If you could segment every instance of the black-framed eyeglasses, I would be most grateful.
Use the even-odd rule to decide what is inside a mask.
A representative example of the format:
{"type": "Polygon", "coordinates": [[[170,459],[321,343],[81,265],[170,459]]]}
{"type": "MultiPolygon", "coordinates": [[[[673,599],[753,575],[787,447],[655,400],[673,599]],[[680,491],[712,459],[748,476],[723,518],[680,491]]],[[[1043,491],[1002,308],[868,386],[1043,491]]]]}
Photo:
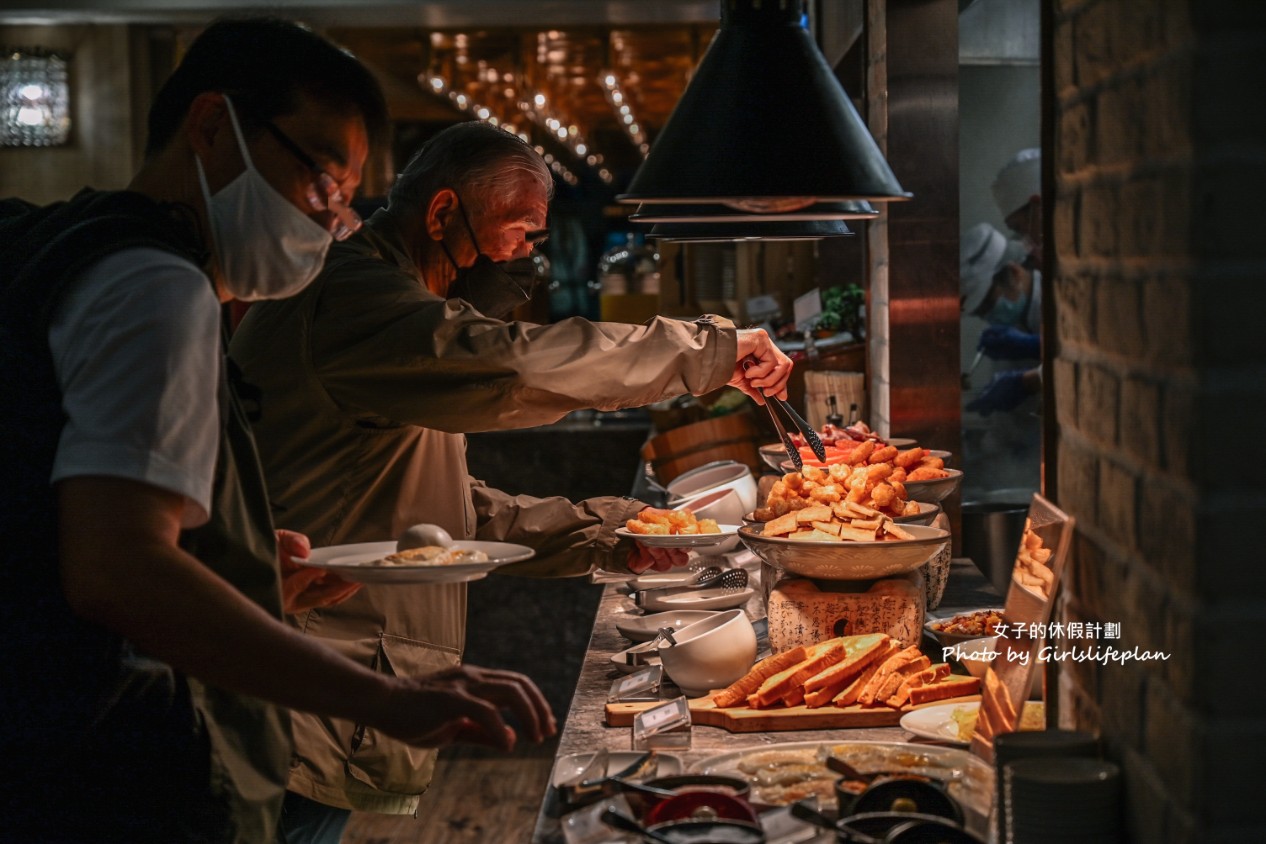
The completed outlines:
{"type": "Polygon", "coordinates": [[[334,240],[341,241],[349,237],[364,224],[359,214],[348,205],[336,181],[327,173],[294,141],[269,120],[263,120],[263,125],[278,142],[301,163],[311,171],[316,179],[308,184],[307,197],[309,204],[315,211],[329,211],[333,216],[327,225],[334,240]]]}

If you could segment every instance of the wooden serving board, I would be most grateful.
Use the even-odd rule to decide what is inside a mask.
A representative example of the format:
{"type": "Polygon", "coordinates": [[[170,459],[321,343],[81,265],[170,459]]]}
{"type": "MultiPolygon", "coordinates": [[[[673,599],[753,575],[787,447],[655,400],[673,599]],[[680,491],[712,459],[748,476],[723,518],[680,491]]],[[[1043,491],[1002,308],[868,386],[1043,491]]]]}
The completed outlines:
{"type": "MultiPolygon", "coordinates": [[[[809,708],[803,705],[765,709],[753,709],[746,707],[717,708],[710,696],[687,700],[693,725],[719,727],[735,733],[774,731],[896,726],[904,714],[924,707],[978,700],[979,693],[894,709],[887,706],[865,707],[854,705],[844,708],[832,706],[809,708]]],[[[638,713],[663,702],[649,702],[607,703],[605,709],[605,722],[609,727],[630,727],[638,713]]]]}

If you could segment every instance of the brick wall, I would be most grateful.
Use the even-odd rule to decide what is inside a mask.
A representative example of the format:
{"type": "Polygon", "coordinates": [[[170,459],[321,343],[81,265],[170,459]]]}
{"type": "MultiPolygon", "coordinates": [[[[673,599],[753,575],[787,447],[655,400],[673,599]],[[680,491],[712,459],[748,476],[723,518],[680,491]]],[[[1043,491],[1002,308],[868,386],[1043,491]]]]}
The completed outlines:
{"type": "Polygon", "coordinates": [[[1171,659],[1131,665],[1062,664],[1058,702],[1063,724],[1102,731],[1109,754],[1127,773],[1127,826],[1137,842],[1266,841],[1260,794],[1261,759],[1266,758],[1266,708],[1254,681],[1266,616],[1266,483],[1257,467],[1266,465],[1266,239],[1260,227],[1266,218],[1266,3],[1223,0],[1047,0],[1048,158],[1047,392],[1054,422],[1052,497],[1079,522],[1060,611],[1069,620],[1120,621],[1123,647],[1168,652],[1171,659]]]}

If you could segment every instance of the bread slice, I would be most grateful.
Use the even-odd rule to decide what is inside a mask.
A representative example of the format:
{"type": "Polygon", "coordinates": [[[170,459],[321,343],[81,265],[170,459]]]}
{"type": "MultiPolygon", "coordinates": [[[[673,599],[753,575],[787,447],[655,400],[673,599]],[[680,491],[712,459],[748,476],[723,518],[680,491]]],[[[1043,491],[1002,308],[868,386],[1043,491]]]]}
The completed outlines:
{"type": "Polygon", "coordinates": [[[931,667],[931,660],[925,655],[921,653],[904,665],[898,668],[897,671],[904,676],[908,677],[919,673],[931,667]]]}
{"type": "Polygon", "coordinates": [[[765,523],[762,529],[762,535],[769,537],[781,536],[792,532],[798,530],[797,511],[792,511],[765,523]]]}
{"type": "Polygon", "coordinates": [[[864,669],[866,665],[873,661],[882,653],[886,653],[890,638],[885,633],[872,633],[841,638],[845,652],[844,658],[809,677],[789,695],[783,697],[783,702],[789,706],[803,703],[810,708],[820,707],[830,702],[849,680],[864,669]]]}
{"type": "Polygon", "coordinates": [[[947,679],[935,683],[914,688],[910,690],[909,702],[913,705],[978,693],[980,689],[980,681],[974,677],[955,675],[947,679]]]}
{"type": "Polygon", "coordinates": [[[818,504],[806,507],[794,512],[796,513],[796,521],[801,525],[810,524],[815,521],[830,522],[832,515],[831,506],[818,504]]]}
{"type": "Polygon", "coordinates": [[[756,664],[748,673],[725,689],[714,694],[712,698],[715,706],[721,708],[736,706],[746,701],[747,697],[758,689],[763,682],[771,676],[789,667],[804,661],[808,655],[805,646],[798,646],[778,654],[772,655],[756,664]]]}
{"type": "Polygon", "coordinates": [[[873,661],[888,655],[896,646],[889,636],[883,633],[876,633],[847,637],[849,644],[845,647],[850,651],[846,658],[807,679],[804,684],[806,694],[832,686],[839,686],[860,672],[873,661]]]}
{"type": "Polygon", "coordinates": [[[926,656],[921,656],[899,671],[903,676],[902,681],[894,693],[884,700],[886,704],[894,708],[900,708],[908,702],[911,692],[914,688],[932,683],[949,675],[949,666],[945,662],[933,667],[926,656]]]}
{"type": "Polygon", "coordinates": [[[891,675],[921,655],[918,645],[913,645],[898,651],[889,657],[880,665],[879,670],[859,695],[858,702],[864,706],[873,706],[877,700],[883,700],[895,690],[896,684],[888,691],[888,695],[880,696],[880,692],[885,688],[891,675]]]}
{"type": "Polygon", "coordinates": [[[814,521],[810,524],[814,530],[838,536],[843,525],[838,522],[814,521]]]}
{"type": "Polygon", "coordinates": [[[828,667],[844,659],[848,653],[842,639],[836,638],[809,647],[806,659],[767,678],[756,691],[748,697],[749,705],[757,709],[771,707],[786,698],[795,696],[797,692],[802,700],[804,681],[828,667]]]}
{"type": "Polygon", "coordinates": [[[833,705],[840,707],[846,707],[857,703],[861,692],[871,681],[878,671],[881,663],[880,661],[872,661],[857,677],[847,683],[844,687],[832,700],[833,705]]]}

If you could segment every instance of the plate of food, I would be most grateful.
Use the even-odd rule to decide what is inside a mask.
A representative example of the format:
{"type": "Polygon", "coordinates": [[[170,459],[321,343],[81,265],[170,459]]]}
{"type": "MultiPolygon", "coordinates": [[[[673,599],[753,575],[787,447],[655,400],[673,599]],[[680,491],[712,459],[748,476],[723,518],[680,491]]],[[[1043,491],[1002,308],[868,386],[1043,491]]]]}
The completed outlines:
{"type": "Polygon", "coordinates": [[[614,531],[617,536],[633,539],[649,547],[674,548],[694,548],[719,545],[730,541],[737,535],[739,525],[715,525],[716,531],[689,533],[667,533],[659,534],[634,532],[625,527],[618,528],[614,531]]]}
{"type": "Polygon", "coordinates": [[[896,742],[850,741],[833,742],[812,741],[775,744],[724,753],[704,759],[691,766],[691,772],[740,777],[752,784],[751,802],[759,808],[783,806],[805,799],[817,798],[821,805],[832,806],[835,799],[834,786],[840,775],[827,767],[827,759],[833,756],[841,759],[862,773],[911,774],[927,776],[947,784],[951,796],[977,813],[987,814],[993,795],[993,771],[990,765],[966,751],[954,748],[896,742]]]}
{"type": "Polygon", "coordinates": [[[945,648],[950,648],[973,639],[994,635],[997,627],[1005,621],[1003,608],[990,608],[967,610],[947,618],[929,618],[924,625],[926,630],[945,648]]]}
{"type": "Polygon", "coordinates": [[[930,526],[881,524],[869,519],[850,519],[850,525],[865,524],[866,528],[855,528],[835,520],[830,508],[821,506],[825,519],[795,523],[799,514],[816,515],[811,508],[805,508],[764,524],[745,526],[739,530],[739,538],[756,555],[771,565],[804,577],[832,580],[860,580],[875,579],[916,569],[939,552],[951,539],[948,531],[930,526]],[[832,534],[825,529],[838,526],[849,531],[832,534]],[[792,523],[795,528],[787,532],[781,529],[792,523]]]}
{"type": "MultiPolygon", "coordinates": [[[[900,726],[919,737],[931,740],[966,746],[971,743],[980,704],[978,700],[973,702],[943,704],[910,711],[901,717],[900,726]]],[[[1023,731],[1039,731],[1045,729],[1045,705],[1039,701],[1026,702],[1019,727],[1023,731]]]]}
{"type": "Polygon", "coordinates": [[[364,583],[451,583],[472,581],[485,577],[487,573],[500,566],[534,557],[535,551],[529,547],[511,543],[473,540],[458,540],[446,546],[427,546],[400,551],[395,541],[361,543],[315,548],[302,564],[335,572],[345,580],[364,583]]]}

